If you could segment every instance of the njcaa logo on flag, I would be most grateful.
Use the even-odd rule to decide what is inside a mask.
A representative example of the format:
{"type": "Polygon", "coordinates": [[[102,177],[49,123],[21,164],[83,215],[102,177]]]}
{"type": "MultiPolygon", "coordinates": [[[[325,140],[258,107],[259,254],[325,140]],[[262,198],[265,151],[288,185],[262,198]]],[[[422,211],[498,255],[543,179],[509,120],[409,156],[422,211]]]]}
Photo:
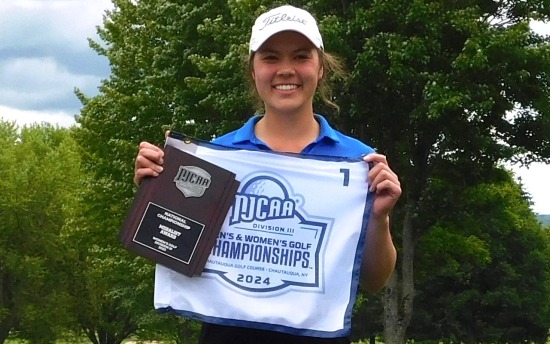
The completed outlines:
{"type": "Polygon", "coordinates": [[[323,258],[321,252],[327,232],[332,225],[333,219],[316,216],[307,212],[307,205],[302,195],[294,193],[291,185],[281,176],[268,172],[260,172],[244,178],[228,216],[229,225],[219,235],[208,261],[205,272],[215,274],[231,286],[250,292],[271,292],[289,288],[309,289],[317,292],[323,288],[320,274],[323,258]]]}

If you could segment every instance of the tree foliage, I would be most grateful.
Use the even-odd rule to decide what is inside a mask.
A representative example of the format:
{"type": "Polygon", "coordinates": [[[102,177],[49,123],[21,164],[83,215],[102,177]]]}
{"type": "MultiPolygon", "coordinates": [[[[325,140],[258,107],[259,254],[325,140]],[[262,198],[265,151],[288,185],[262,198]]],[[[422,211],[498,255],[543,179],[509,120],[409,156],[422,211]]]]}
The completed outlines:
{"type": "Polygon", "coordinates": [[[420,215],[431,210],[423,201],[429,182],[437,170],[459,174],[471,185],[491,180],[493,168],[501,160],[532,160],[549,161],[549,78],[550,58],[548,41],[529,31],[528,21],[535,16],[548,17],[548,8],[539,8],[536,2],[521,2],[530,10],[519,13],[515,10],[520,2],[482,3],[478,2],[398,1],[376,1],[365,7],[358,2],[350,5],[344,31],[350,33],[346,42],[351,52],[352,77],[347,98],[345,127],[386,154],[402,181],[404,192],[401,208],[394,214],[396,238],[400,238],[399,268],[390,283],[387,295],[385,333],[387,342],[404,343],[405,332],[412,315],[415,294],[413,266],[416,244],[431,226],[425,226],[420,215]]]}
{"type": "Polygon", "coordinates": [[[511,176],[503,174],[508,179],[498,183],[489,183],[472,186],[450,185],[443,180],[434,181],[430,199],[437,214],[429,232],[420,239],[417,258],[417,286],[418,294],[409,337],[419,340],[446,340],[450,342],[477,343],[503,342],[508,343],[546,343],[550,324],[550,242],[547,234],[538,222],[519,186],[514,183],[511,176]],[[438,206],[441,195],[446,195],[453,200],[438,206]]]}
{"type": "Polygon", "coordinates": [[[68,288],[68,282],[74,256],[72,250],[67,249],[63,227],[67,219],[72,215],[82,174],[77,146],[68,129],[60,129],[46,124],[20,128],[13,123],[1,121],[0,126],[0,166],[1,171],[0,186],[0,254],[0,344],[5,341],[10,332],[33,343],[52,343],[72,322],[70,315],[72,302],[68,288]]]}
{"type": "MultiPolygon", "coordinates": [[[[175,330],[180,319],[157,316],[152,306],[153,294],[153,264],[122,249],[117,236],[135,191],[132,181],[134,159],[140,140],[161,143],[164,136],[163,131],[174,122],[181,123],[181,129],[202,137],[201,117],[185,115],[181,107],[195,103],[180,101],[183,93],[189,92],[182,76],[196,74],[196,68],[189,63],[189,56],[204,48],[190,39],[196,35],[198,22],[213,9],[200,4],[145,1],[136,3],[129,1],[114,1],[115,9],[107,13],[104,24],[99,33],[106,46],[91,41],[92,47],[109,58],[112,68],[111,77],[103,82],[100,95],[89,100],[84,94],[76,92],[85,106],[77,120],[80,125],[76,136],[84,151],[84,164],[92,174],[85,194],[81,216],[76,221],[82,232],[75,234],[81,244],[81,276],[76,284],[80,293],[87,295],[86,303],[80,310],[78,320],[84,332],[95,344],[119,343],[130,335],[137,335],[146,338],[164,328],[180,342],[184,341],[178,336],[182,329],[175,330]],[[195,125],[188,122],[192,118],[195,125]]],[[[184,322],[180,328],[193,328],[193,323],[184,322]]]]}

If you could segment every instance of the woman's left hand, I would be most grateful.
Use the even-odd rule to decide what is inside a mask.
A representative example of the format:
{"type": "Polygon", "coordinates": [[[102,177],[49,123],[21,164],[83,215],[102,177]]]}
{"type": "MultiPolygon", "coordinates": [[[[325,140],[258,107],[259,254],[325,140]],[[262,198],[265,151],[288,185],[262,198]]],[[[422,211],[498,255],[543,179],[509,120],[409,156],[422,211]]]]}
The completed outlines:
{"type": "Polygon", "coordinates": [[[374,163],[368,174],[368,179],[370,186],[370,190],[375,193],[375,197],[372,211],[374,216],[378,217],[387,216],[394,207],[402,193],[399,178],[391,169],[388,164],[386,157],[380,154],[373,153],[364,157],[363,160],[368,163],[374,163]]]}

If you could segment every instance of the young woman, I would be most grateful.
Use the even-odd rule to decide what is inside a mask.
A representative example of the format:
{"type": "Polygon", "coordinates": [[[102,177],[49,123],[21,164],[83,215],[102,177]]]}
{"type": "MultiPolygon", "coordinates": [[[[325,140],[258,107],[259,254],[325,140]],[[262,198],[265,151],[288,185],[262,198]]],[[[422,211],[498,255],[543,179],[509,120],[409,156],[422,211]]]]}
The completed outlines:
{"type": "MultiPolygon", "coordinates": [[[[375,197],[369,221],[361,271],[361,284],[364,289],[373,292],[381,289],[387,282],[395,267],[396,253],[389,227],[389,215],[401,194],[400,180],[389,166],[385,156],[375,153],[372,148],[331,128],[324,117],[313,112],[313,97],[318,90],[322,97],[329,76],[338,66],[333,57],[324,51],[323,41],[314,18],[306,11],[290,6],[282,6],[267,12],[258,17],[253,28],[250,43],[250,75],[265,109],[264,114],[254,116],[241,128],[214,140],[217,144],[244,149],[337,156],[356,158],[364,155],[364,161],[374,165],[367,178],[375,197]]],[[[349,338],[324,338],[306,337],[261,330],[208,324],[204,324],[200,343],[349,343],[349,338]]],[[[162,171],[163,152],[160,148],[142,141],[135,163],[134,183],[139,184],[144,177],[158,176],[162,171]]]]}

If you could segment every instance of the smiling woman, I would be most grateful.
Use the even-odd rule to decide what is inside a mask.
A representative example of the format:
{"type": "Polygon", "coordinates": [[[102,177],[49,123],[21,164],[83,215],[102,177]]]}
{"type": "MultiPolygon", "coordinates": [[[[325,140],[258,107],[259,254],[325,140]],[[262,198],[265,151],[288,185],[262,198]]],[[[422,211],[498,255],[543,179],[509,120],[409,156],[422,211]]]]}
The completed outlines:
{"type": "MultiPolygon", "coordinates": [[[[261,169],[263,174],[268,165],[287,180],[295,173],[320,184],[340,185],[342,169],[332,167],[327,175],[338,178],[338,183],[327,182],[307,168],[318,171],[328,166],[329,161],[320,159],[319,166],[303,164],[295,170],[274,169],[281,161],[272,161],[270,156],[283,157],[265,152],[292,153],[307,156],[337,157],[336,161],[354,159],[362,168],[373,162],[373,168],[360,174],[355,190],[369,190],[373,192],[372,210],[367,222],[362,216],[359,223],[366,224],[364,245],[353,246],[346,252],[355,252],[356,264],[352,259],[343,264],[338,264],[341,255],[334,253],[318,272],[306,271],[303,276],[324,276],[329,270],[328,266],[335,266],[343,273],[342,280],[354,281],[346,287],[341,284],[337,288],[326,286],[320,299],[305,301],[305,294],[317,295],[315,283],[300,283],[303,294],[295,298],[292,293],[264,294],[295,285],[279,278],[279,283],[270,284],[277,278],[269,273],[296,274],[291,268],[310,268],[310,245],[299,240],[283,240],[282,248],[265,247],[256,243],[269,243],[269,228],[286,227],[294,231],[293,218],[305,227],[315,227],[305,215],[297,214],[295,200],[280,199],[280,189],[266,187],[264,182],[248,189],[246,181],[242,184],[233,209],[230,225],[241,226],[240,222],[234,222],[235,218],[243,219],[243,223],[257,224],[253,236],[234,235],[236,240],[216,247],[213,253],[223,255],[239,254],[251,256],[247,260],[279,265],[282,269],[257,269],[252,276],[245,270],[235,278],[221,277],[220,284],[214,279],[206,279],[206,285],[201,285],[202,279],[171,282],[170,272],[158,268],[155,286],[155,305],[160,311],[169,310],[204,322],[200,344],[244,343],[349,343],[350,325],[343,318],[351,317],[350,312],[355,298],[344,296],[354,294],[361,278],[361,286],[369,291],[378,291],[387,282],[395,266],[396,254],[389,227],[389,215],[401,194],[400,180],[390,167],[385,156],[375,153],[373,148],[332,128],[323,115],[314,113],[313,100],[315,94],[337,69],[335,60],[326,51],[315,19],[308,11],[291,6],[281,6],[261,14],[256,20],[252,29],[249,47],[249,73],[262,104],[263,111],[254,115],[239,129],[215,138],[215,143],[236,152],[249,151],[266,166],[261,169]],[[241,289],[251,293],[246,299],[225,293],[225,285],[230,289],[242,282],[254,284],[241,289]],[[252,315],[239,313],[243,302],[260,303],[259,314],[252,315]],[[191,304],[197,304],[197,308],[187,308],[188,302],[179,303],[180,290],[184,290],[191,304]],[[317,314],[320,308],[340,309],[345,311],[321,315],[317,314]],[[200,293],[206,290],[209,295],[228,295],[222,300],[203,297],[200,293]],[[303,314],[296,317],[294,311],[301,301],[303,314]],[[172,290],[170,298],[163,298],[165,288],[172,290]],[[325,300],[336,300],[334,307],[327,307],[325,300]],[[278,221],[271,227],[264,220],[278,221]]],[[[162,148],[142,141],[135,161],[134,180],[139,185],[144,178],[159,176],[163,169],[164,155],[162,148]]],[[[335,230],[342,235],[346,229],[356,233],[364,231],[335,220],[335,230]]],[[[323,204],[331,204],[330,199],[335,193],[317,193],[323,204]]],[[[349,189],[344,189],[342,203],[354,199],[349,189]]],[[[239,265],[235,262],[236,269],[248,269],[247,265],[239,265]]],[[[364,211],[363,202],[352,202],[364,211]]],[[[225,227],[221,232],[232,234],[232,230],[225,227]]],[[[227,161],[239,161],[235,156],[227,161]]]]}

